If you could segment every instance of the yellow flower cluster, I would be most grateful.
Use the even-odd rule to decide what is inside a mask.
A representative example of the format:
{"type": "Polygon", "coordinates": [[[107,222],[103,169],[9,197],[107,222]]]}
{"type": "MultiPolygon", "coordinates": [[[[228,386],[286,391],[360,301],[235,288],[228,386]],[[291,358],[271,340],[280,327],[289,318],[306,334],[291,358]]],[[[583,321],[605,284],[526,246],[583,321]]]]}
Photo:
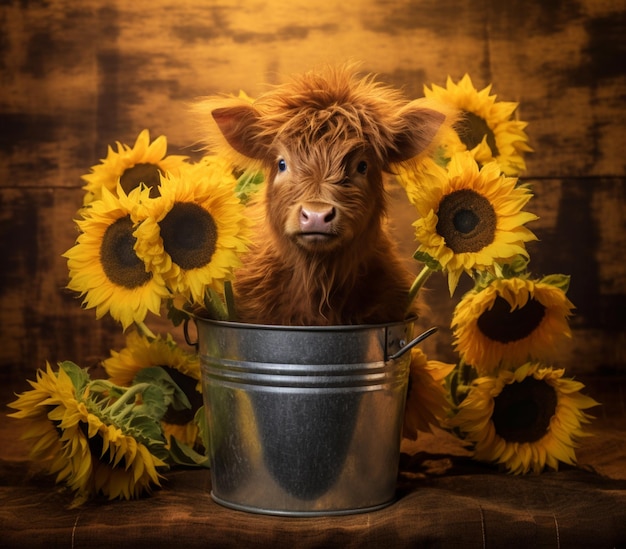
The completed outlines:
{"type": "Polygon", "coordinates": [[[142,324],[148,312],[158,315],[164,302],[182,307],[205,307],[208,293],[213,291],[220,295],[224,292],[224,283],[232,278],[234,269],[239,265],[239,257],[247,248],[249,227],[243,204],[235,192],[237,181],[231,165],[221,158],[208,156],[196,163],[187,162],[181,157],[165,157],[166,140],[162,135],[150,145],[148,132],[144,129],[132,148],[118,143],[118,154],[110,149],[106,159],[85,176],[87,197],[77,222],[80,233],[75,245],[63,255],[67,258],[70,278],[68,288],[81,294],[85,308],[96,308],[96,317],[100,318],[108,313],[126,329],[133,323],[142,324]]]}
{"type": "Polygon", "coordinates": [[[169,446],[173,437],[179,442],[192,448],[202,447],[201,434],[195,417],[202,406],[202,394],[200,361],[197,353],[184,351],[174,340],[172,335],[149,337],[132,330],[126,337],[126,347],[119,351],[112,350],[109,357],[103,360],[102,364],[111,382],[122,387],[132,386],[140,372],[156,367],[163,368],[185,394],[190,406],[180,410],[168,409],[161,420],[161,426],[169,446]]]}
{"type": "Polygon", "coordinates": [[[449,76],[445,88],[433,84],[431,88],[424,87],[425,97],[447,105],[459,111],[460,118],[453,131],[447,132],[443,139],[444,155],[449,157],[459,151],[469,151],[476,162],[481,166],[495,161],[506,176],[519,176],[527,169],[524,157],[525,152],[532,152],[532,148],[528,145],[528,136],[525,131],[527,123],[513,118],[519,104],[515,102],[497,101],[497,95],[490,95],[491,84],[479,91],[475,88],[469,75],[465,74],[456,84],[449,76]]]}
{"type": "MultiPolygon", "coordinates": [[[[95,388],[85,371],[71,362],[60,363],[56,373],[47,363],[46,371],[38,370],[37,381],[31,382],[32,389],[23,393],[9,406],[17,410],[9,416],[24,422],[23,438],[32,442],[31,457],[47,465],[49,472],[56,475],[57,482],[64,482],[75,494],[74,506],[97,494],[102,494],[110,499],[130,499],[159,486],[161,475],[158,471],[167,467],[163,450],[165,443],[158,428],[158,418],[135,413],[133,417],[142,417],[141,430],[134,426],[140,422],[127,421],[128,415],[124,413],[114,414],[112,408],[126,401],[123,395],[117,399],[105,397],[104,401],[96,397],[95,388]]],[[[135,407],[134,400],[127,403],[131,409],[135,407]]]]}
{"type": "MultiPolygon", "coordinates": [[[[226,159],[209,155],[192,164],[187,157],[168,155],[164,135],[151,142],[148,130],[143,130],[132,147],[121,143],[84,177],[86,193],[76,221],[80,233],[74,246],[64,254],[69,270],[68,288],[82,295],[84,307],[95,310],[97,319],[108,314],[127,330],[126,347],[102,361],[109,379],[92,381],[86,371],[69,362],[38,372],[36,381],[10,405],[17,411],[10,415],[24,422],[24,437],[32,443],[32,454],[76,494],[76,505],[95,495],[129,499],[160,485],[160,471],[173,464],[206,465],[207,440],[203,420],[199,357],[180,349],[171,336],[156,336],[143,324],[148,313],[159,315],[165,304],[175,325],[188,314],[205,308],[213,318],[228,319],[230,282],[249,243],[249,223],[244,200],[261,184],[255,174],[237,174],[226,159]]],[[[474,286],[458,301],[451,323],[458,364],[447,364],[429,359],[419,348],[412,351],[402,436],[412,439],[435,426],[448,428],[473,445],[475,459],[495,463],[516,474],[558,467],[559,462],[575,464],[574,448],[590,418],[585,411],[598,403],[581,394],[582,384],[564,377],[564,370],[553,366],[571,335],[568,322],[574,306],[566,296],[569,278],[560,274],[534,279],[528,271],[527,243],[537,239],[525,225],[538,218],[525,209],[533,195],[529,186],[518,179],[526,167],[524,154],[530,151],[525,123],[514,118],[518,103],[496,101],[490,86],[478,91],[467,74],[457,84],[449,77],[445,87],[424,88],[425,97],[460,112],[457,123],[442,132],[440,145],[432,157],[416,159],[415,165],[398,167],[398,178],[416,211],[415,234],[419,244],[414,258],[425,264],[411,290],[410,301],[433,272],[443,271],[452,297],[463,275],[474,278],[474,286]]]]}
{"type": "Polygon", "coordinates": [[[63,483],[75,494],[74,505],[79,505],[88,499],[101,495],[114,499],[129,499],[138,497],[160,486],[161,473],[173,465],[206,466],[206,440],[199,427],[203,413],[199,358],[196,353],[183,351],[170,336],[150,338],[132,330],[126,337],[126,347],[103,361],[109,379],[91,380],[87,371],[70,362],[60,363],[55,371],[48,363],[45,371],[39,369],[36,381],[30,381],[31,388],[8,405],[18,411],[9,415],[23,423],[22,438],[31,443],[31,457],[47,466],[49,472],[56,475],[57,482],[63,483]]]}
{"type": "MultiPolygon", "coordinates": [[[[590,417],[583,411],[598,404],[580,393],[583,385],[563,377],[565,370],[553,367],[571,336],[568,319],[574,309],[566,294],[570,278],[559,274],[533,280],[527,269],[528,255],[525,244],[537,238],[525,225],[538,217],[524,209],[532,197],[530,186],[517,180],[525,168],[524,153],[531,151],[525,131],[526,123],[512,118],[518,104],[496,101],[490,86],[477,91],[467,74],[457,83],[448,78],[445,89],[436,85],[425,89],[425,96],[459,111],[458,122],[443,134],[439,148],[432,157],[420,159],[418,165],[400,169],[398,177],[418,215],[414,225],[419,246],[414,257],[425,265],[412,290],[411,298],[432,272],[441,270],[446,276],[451,297],[464,273],[474,278],[474,287],[464,294],[455,308],[451,324],[459,362],[445,381],[451,409],[449,419],[438,422],[473,444],[475,459],[497,463],[512,473],[539,472],[546,466],[557,470],[558,462],[575,463],[574,449],[590,417]]],[[[406,407],[405,431],[412,435],[417,432],[414,405],[406,407]]],[[[418,391],[409,389],[408,404],[414,400],[418,391]]],[[[427,361],[421,361],[422,368],[414,371],[424,373],[427,361]]],[[[412,387],[419,377],[412,371],[412,387]]],[[[436,416],[430,416],[430,424],[437,424],[436,416]]],[[[441,412],[441,404],[433,408],[441,412]]]]}
{"type": "Polygon", "coordinates": [[[115,152],[110,146],[106,157],[84,177],[86,194],[76,222],[80,233],[74,246],[63,255],[68,259],[69,288],[84,296],[84,306],[95,309],[97,319],[108,313],[126,329],[135,325],[126,335],[126,347],[102,361],[109,379],[91,381],[87,373],[71,362],[60,363],[57,372],[49,366],[11,406],[18,410],[11,416],[25,422],[24,437],[32,443],[32,457],[47,464],[50,472],[75,493],[75,505],[99,494],[112,498],[134,498],[160,485],[160,472],[171,465],[206,466],[207,433],[201,431],[203,417],[200,366],[197,353],[183,351],[171,336],[154,335],[143,322],[148,313],[159,315],[165,303],[173,320],[179,307],[179,317],[192,308],[215,307],[248,245],[248,222],[241,196],[259,182],[247,175],[242,193],[232,166],[222,159],[209,155],[194,163],[181,156],[167,156],[167,141],[163,135],[151,143],[148,131],[143,130],[132,147],[119,143],[115,152]]]}

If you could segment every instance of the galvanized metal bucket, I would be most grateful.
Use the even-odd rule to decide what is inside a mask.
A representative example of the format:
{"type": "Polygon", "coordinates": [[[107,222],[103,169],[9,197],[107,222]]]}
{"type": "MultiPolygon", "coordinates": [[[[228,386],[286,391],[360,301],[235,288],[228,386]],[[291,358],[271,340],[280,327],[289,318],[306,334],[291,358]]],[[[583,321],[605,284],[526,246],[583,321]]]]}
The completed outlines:
{"type": "Polygon", "coordinates": [[[413,322],[371,326],[305,327],[269,326],[196,319],[205,406],[210,435],[212,499],[227,507],[258,513],[297,516],[310,516],[364,512],[384,507],[394,500],[398,469],[402,422],[408,381],[409,353],[405,352],[435,329],[412,340],[413,322]]]}

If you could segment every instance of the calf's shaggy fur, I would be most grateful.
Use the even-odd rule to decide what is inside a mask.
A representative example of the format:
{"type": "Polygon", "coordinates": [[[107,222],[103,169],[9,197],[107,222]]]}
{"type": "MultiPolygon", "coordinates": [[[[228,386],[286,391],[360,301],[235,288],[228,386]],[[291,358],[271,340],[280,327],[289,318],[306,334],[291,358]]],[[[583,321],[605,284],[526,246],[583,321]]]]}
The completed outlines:
{"type": "Polygon", "coordinates": [[[350,67],[340,66],[306,73],[268,91],[254,101],[230,96],[208,97],[199,104],[199,111],[208,114],[208,147],[214,152],[228,157],[241,168],[264,170],[265,183],[254,245],[236,274],[235,289],[238,319],[243,322],[290,325],[330,325],[383,323],[400,321],[413,311],[407,309],[407,297],[412,277],[397,254],[385,227],[385,195],[382,173],[392,171],[394,164],[409,161],[428,148],[446,117],[440,112],[424,105],[421,100],[407,101],[399,91],[375,81],[372,76],[358,77],[350,67]]]}

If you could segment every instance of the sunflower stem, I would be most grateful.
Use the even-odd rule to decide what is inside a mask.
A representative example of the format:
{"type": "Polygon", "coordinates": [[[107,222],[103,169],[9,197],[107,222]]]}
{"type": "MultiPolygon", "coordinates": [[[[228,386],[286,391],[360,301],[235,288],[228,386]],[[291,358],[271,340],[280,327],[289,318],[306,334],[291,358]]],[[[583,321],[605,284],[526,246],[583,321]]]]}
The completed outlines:
{"type": "Polygon", "coordinates": [[[135,321],[135,324],[139,333],[143,336],[150,340],[155,340],[156,336],[150,329],[143,321],[135,321]]]}
{"type": "Polygon", "coordinates": [[[229,321],[236,321],[237,315],[236,313],[235,300],[232,284],[230,281],[225,281],[224,286],[224,293],[226,305],[227,315],[229,321]]]}
{"type": "Polygon", "coordinates": [[[433,271],[429,266],[425,265],[420,272],[416,277],[413,282],[409,290],[408,299],[407,309],[410,308],[418,293],[421,288],[431,275],[433,271]]]}
{"type": "Polygon", "coordinates": [[[128,388],[128,389],[109,409],[111,416],[114,417],[128,404],[130,400],[134,398],[138,393],[141,393],[150,386],[150,383],[145,382],[139,383],[128,388]]]}
{"type": "Polygon", "coordinates": [[[207,287],[205,291],[204,301],[204,305],[211,318],[218,320],[228,320],[228,315],[227,306],[216,291],[209,287],[207,287]]]}

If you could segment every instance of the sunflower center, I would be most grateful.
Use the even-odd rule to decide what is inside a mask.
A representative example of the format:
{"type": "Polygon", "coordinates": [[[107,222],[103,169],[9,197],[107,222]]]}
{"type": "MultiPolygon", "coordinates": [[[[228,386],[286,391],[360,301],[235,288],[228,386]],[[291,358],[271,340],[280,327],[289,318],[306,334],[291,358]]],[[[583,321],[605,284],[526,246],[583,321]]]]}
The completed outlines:
{"type": "Polygon", "coordinates": [[[214,220],[210,213],[197,204],[180,202],[175,204],[163,220],[159,223],[161,236],[163,240],[165,250],[171,257],[173,262],[183,269],[188,270],[205,266],[209,263],[216,249],[217,235],[217,228],[214,220]]]}
{"type": "Polygon", "coordinates": [[[439,205],[436,232],[443,237],[448,247],[455,253],[477,252],[493,242],[495,235],[497,217],[494,209],[488,199],[472,189],[461,189],[444,196],[439,205]]]}
{"type": "Polygon", "coordinates": [[[120,178],[120,182],[121,186],[125,192],[127,194],[142,183],[150,188],[149,198],[154,198],[160,195],[158,188],[161,173],[157,165],[149,163],[138,163],[124,171],[120,178]]]}
{"type": "Polygon", "coordinates": [[[500,154],[496,144],[495,136],[492,130],[488,125],[485,120],[474,113],[467,111],[463,111],[460,121],[454,126],[459,137],[468,150],[471,150],[482,142],[483,138],[486,136],[487,144],[491,150],[493,158],[500,154]]]}
{"type": "Polygon", "coordinates": [[[474,212],[470,210],[460,210],[454,215],[453,222],[454,227],[460,232],[464,234],[467,234],[474,230],[478,224],[479,220],[478,216],[474,212]]]}
{"type": "Polygon", "coordinates": [[[491,309],[484,311],[477,320],[477,325],[480,331],[489,339],[502,343],[508,343],[526,338],[536,330],[545,315],[546,307],[534,298],[529,298],[525,305],[511,310],[511,306],[504,298],[497,296],[491,309]]]}
{"type": "Polygon", "coordinates": [[[136,239],[133,235],[133,223],[128,215],[113,222],[106,230],[101,243],[100,252],[100,260],[104,273],[111,282],[119,286],[129,289],[139,288],[151,279],[151,273],[147,272],[143,263],[137,256],[134,250],[136,239]]]}
{"type": "Polygon", "coordinates": [[[533,377],[529,377],[518,383],[513,383],[505,386],[501,392],[494,400],[494,408],[492,416],[492,421],[497,434],[507,442],[535,442],[541,439],[549,429],[551,419],[556,412],[557,394],[553,387],[544,382],[533,377]]]}
{"type": "Polygon", "coordinates": [[[193,420],[196,412],[203,404],[202,398],[202,394],[196,391],[197,381],[174,368],[167,366],[161,366],[184,393],[187,397],[191,405],[191,409],[176,410],[170,405],[163,417],[164,422],[176,425],[185,425],[193,420]]]}

